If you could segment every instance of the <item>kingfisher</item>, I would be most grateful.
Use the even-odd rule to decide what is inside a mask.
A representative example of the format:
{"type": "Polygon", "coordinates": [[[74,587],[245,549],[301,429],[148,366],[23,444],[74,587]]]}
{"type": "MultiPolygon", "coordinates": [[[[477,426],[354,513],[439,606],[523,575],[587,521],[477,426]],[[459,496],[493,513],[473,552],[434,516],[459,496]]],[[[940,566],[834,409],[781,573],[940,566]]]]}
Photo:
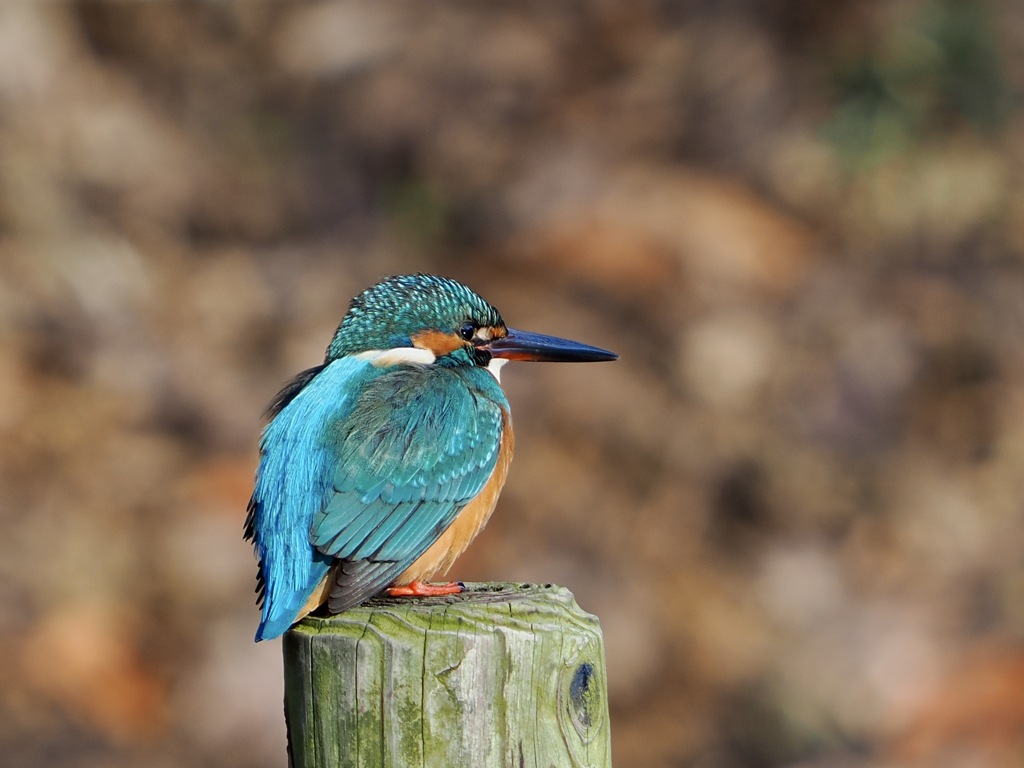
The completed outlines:
{"type": "Polygon", "coordinates": [[[262,612],[255,641],[277,638],[303,617],[322,606],[337,614],[378,594],[418,597],[459,593],[461,584],[428,582],[437,572],[445,573],[487,523],[506,479],[514,444],[509,404],[500,384],[499,371],[506,361],[592,362],[618,359],[614,352],[556,337],[510,329],[493,306],[460,282],[444,277],[420,273],[386,278],[354,298],[327,348],[324,363],[298,374],[271,402],[260,444],[260,458],[245,524],[245,538],[252,541],[258,562],[257,593],[262,612]]]}

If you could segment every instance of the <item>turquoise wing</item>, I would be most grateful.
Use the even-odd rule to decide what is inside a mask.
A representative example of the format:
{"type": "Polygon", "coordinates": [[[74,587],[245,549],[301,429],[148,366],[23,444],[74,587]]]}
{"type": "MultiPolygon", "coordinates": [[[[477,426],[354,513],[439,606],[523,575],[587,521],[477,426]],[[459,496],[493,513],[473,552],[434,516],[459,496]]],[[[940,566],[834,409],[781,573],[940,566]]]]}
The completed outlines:
{"type": "Polygon", "coordinates": [[[325,438],[336,464],[333,473],[333,492],[321,510],[313,518],[309,539],[319,553],[342,561],[331,593],[330,610],[340,611],[359,603],[386,587],[432,545],[466,505],[481,491],[496,467],[507,401],[492,375],[481,369],[433,367],[399,367],[365,382],[348,414],[329,425],[325,438]]]}

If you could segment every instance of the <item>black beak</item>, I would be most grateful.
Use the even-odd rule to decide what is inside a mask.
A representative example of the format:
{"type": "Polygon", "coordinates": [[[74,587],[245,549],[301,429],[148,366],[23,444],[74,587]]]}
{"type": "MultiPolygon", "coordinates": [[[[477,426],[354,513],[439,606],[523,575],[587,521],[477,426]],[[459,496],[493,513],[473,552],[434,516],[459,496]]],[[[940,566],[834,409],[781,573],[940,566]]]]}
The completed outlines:
{"type": "Polygon", "coordinates": [[[616,353],[562,338],[540,334],[508,329],[506,336],[491,341],[480,346],[494,357],[511,360],[553,362],[588,362],[611,361],[619,357],[616,353]]]}

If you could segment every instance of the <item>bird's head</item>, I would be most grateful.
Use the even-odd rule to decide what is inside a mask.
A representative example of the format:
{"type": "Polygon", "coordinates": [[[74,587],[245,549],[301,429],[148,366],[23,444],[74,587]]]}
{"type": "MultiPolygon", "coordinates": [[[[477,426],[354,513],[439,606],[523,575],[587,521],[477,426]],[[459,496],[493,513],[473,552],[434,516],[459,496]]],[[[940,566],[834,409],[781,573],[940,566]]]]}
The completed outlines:
{"type": "Polygon", "coordinates": [[[496,309],[468,287],[448,278],[423,274],[390,277],[366,290],[354,299],[328,347],[326,362],[352,355],[376,356],[378,363],[403,362],[452,366],[463,365],[487,366],[495,359],[578,362],[615,360],[616,353],[555,337],[509,329],[496,309]]]}

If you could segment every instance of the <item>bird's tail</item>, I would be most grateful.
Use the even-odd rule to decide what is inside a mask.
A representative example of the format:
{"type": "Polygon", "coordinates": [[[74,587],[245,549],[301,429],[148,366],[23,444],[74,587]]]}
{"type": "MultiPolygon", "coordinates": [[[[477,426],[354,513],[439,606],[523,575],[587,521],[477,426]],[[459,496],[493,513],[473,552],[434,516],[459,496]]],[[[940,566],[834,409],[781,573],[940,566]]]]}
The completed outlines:
{"type": "Polygon", "coordinates": [[[315,560],[312,565],[308,588],[300,590],[291,590],[283,597],[268,589],[264,600],[261,620],[255,635],[255,642],[274,639],[282,635],[295,623],[326,601],[329,590],[325,589],[330,571],[331,558],[315,560]]]}

